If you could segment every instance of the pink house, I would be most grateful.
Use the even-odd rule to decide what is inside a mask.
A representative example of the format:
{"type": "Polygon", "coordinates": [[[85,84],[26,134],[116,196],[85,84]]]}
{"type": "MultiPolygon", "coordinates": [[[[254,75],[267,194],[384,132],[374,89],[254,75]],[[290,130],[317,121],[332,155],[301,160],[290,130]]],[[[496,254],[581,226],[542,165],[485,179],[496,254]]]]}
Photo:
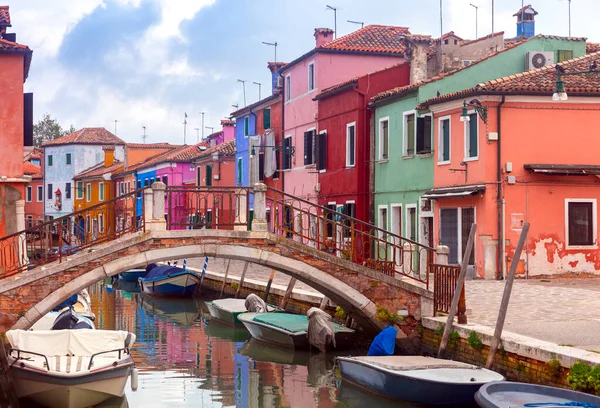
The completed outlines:
{"type": "Polygon", "coordinates": [[[231,140],[235,139],[235,121],[230,119],[222,119],[221,122],[222,130],[215,132],[211,134],[206,137],[206,141],[210,144],[211,147],[231,140]]]}
{"type": "MultiPolygon", "coordinates": [[[[318,128],[318,102],[312,100],[321,90],[356,77],[401,63],[405,61],[405,46],[404,35],[410,34],[408,28],[391,26],[369,25],[343,37],[333,40],[333,30],[325,28],[317,28],[314,33],[316,44],[315,48],[286,65],[280,71],[283,83],[283,119],[284,136],[283,147],[295,147],[295,155],[284,154],[282,166],[285,172],[284,189],[286,193],[317,203],[318,193],[318,172],[315,165],[319,154],[317,141],[319,132],[327,130],[318,128]]],[[[349,148],[356,149],[356,142],[349,148]]]]}

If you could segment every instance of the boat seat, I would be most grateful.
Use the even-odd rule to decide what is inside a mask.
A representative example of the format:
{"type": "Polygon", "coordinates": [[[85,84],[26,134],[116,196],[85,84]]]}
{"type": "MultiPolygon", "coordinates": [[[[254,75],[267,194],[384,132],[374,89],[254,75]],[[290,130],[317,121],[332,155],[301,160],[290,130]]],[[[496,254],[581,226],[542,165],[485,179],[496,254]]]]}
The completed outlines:
{"type": "MultiPolygon", "coordinates": [[[[90,358],[89,356],[52,356],[48,358],[50,366],[50,370],[54,372],[71,373],[76,372],[87,371],[89,366],[90,358]]],[[[119,361],[117,353],[113,356],[96,356],[93,361],[92,371],[95,368],[102,367],[113,364],[115,362],[119,361]]]]}

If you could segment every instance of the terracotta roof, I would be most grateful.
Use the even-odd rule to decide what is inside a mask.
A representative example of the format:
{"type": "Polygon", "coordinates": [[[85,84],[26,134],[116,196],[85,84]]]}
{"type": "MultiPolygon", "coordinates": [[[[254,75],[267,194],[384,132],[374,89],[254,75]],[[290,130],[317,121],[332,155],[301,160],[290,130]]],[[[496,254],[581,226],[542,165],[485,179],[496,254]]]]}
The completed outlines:
{"type": "Polygon", "coordinates": [[[538,15],[539,13],[532,8],[531,5],[526,5],[514,14],[513,13],[513,17],[520,15],[522,13],[528,9],[531,8],[531,9],[534,13],[534,15],[538,15]]]}
{"type": "Polygon", "coordinates": [[[313,99],[314,100],[318,100],[330,94],[334,93],[339,90],[352,87],[358,83],[358,78],[353,78],[348,80],[332,86],[324,89],[316,95],[313,99]]]}
{"type": "Polygon", "coordinates": [[[60,138],[49,141],[43,144],[44,147],[49,146],[72,144],[81,144],[104,145],[108,144],[125,145],[125,142],[104,128],[84,128],[75,132],[60,138]]]}
{"type": "Polygon", "coordinates": [[[230,116],[233,118],[249,113],[252,109],[256,108],[264,104],[281,98],[281,94],[273,94],[269,96],[252,104],[231,113],[230,116]]]}
{"type": "Polygon", "coordinates": [[[229,119],[223,119],[220,121],[221,125],[222,126],[235,126],[235,120],[229,119]]]}
{"type": "Polygon", "coordinates": [[[139,149],[174,149],[182,146],[180,145],[174,145],[164,142],[160,142],[162,143],[152,143],[148,144],[142,143],[128,143],[126,144],[128,148],[139,149]]]}
{"type": "Polygon", "coordinates": [[[106,174],[109,173],[117,172],[122,169],[124,165],[122,162],[116,160],[111,166],[106,167],[104,162],[99,163],[85,170],[74,176],[74,179],[83,179],[96,178],[101,177],[106,174]]]}
{"type": "Polygon", "coordinates": [[[41,167],[32,163],[26,160],[23,164],[23,170],[25,175],[29,175],[33,178],[41,178],[42,176],[42,171],[41,167]]]}
{"type": "Polygon", "coordinates": [[[223,135],[223,131],[219,131],[212,133],[205,138],[209,139],[216,138],[223,135]]]}
{"type": "Polygon", "coordinates": [[[449,37],[455,37],[460,40],[462,41],[463,39],[454,33],[454,31],[450,31],[450,32],[444,34],[440,37],[436,39],[436,41],[440,41],[449,37]]]}
{"type": "Polygon", "coordinates": [[[230,140],[230,141],[219,144],[210,148],[203,152],[197,159],[198,160],[206,159],[207,157],[211,157],[213,153],[218,153],[221,155],[234,155],[236,152],[236,147],[235,140],[230,140]]]}
{"type": "Polygon", "coordinates": [[[594,53],[600,51],[600,43],[587,42],[586,45],[586,52],[587,54],[594,53]]]}
{"type": "Polygon", "coordinates": [[[410,34],[408,27],[376,25],[368,25],[349,34],[326,43],[297,58],[280,69],[282,73],[294,66],[301,61],[307,58],[317,52],[339,53],[376,54],[403,56],[406,49],[404,38],[405,35],[410,34]]]}
{"type": "Polygon", "coordinates": [[[5,5],[6,6],[0,6],[0,26],[11,26],[11,21],[10,17],[9,6],[5,5]]]}
{"type": "Polygon", "coordinates": [[[166,156],[172,152],[172,150],[167,150],[169,151],[162,152],[148,158],[140,162],[135,163],[131,165],[128,165],[127,169],[124,168],[112,174],[112,178],[116,178],[117,176],[121,176],[124,174],[128,174],[138,169],[149,165],[150,162],[155,163],[159,159],[166,156]]]}
{"type": "MultiPolygon", "coordinates": [[[[556,65],[562,66],[567,73],[577,71],[589,72],[590,64],[600,58],[600,52],[598,52],[541,68],[481,83],[470,89],[452,93],[431,99],[422,103],[419,108],[476,94],[506,94],[545,95],[552,96],[555,89],[557,76],[556,65]]],[[[562,76],[565,90],[568,94],[590,96],[600,96],[600,74],[591,75],[580,74],[562,76]]]]}
{"type": "Polygon", "coordinates": [[[460,45],[461,47],[467,45],[468,45],[485,40],[490,39],[493,37],[491,36],[497,37],[503,35],[504,35],[504,31],[499,32],[491,33],[483,37],[478,38],[473,40],[465,41],[461,42],[460,45]]]}

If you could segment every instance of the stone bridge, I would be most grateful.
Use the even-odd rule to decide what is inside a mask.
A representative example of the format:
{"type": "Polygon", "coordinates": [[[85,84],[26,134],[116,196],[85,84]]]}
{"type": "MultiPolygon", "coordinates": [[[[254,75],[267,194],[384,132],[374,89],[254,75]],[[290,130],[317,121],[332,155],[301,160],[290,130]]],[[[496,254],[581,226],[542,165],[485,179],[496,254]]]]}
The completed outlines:
{"type": "MultiPolygon", "coordinates": [[[[32,246],[29,236],[40,238],[42,231],[48,231],[55,227],[69,225],[68,220],[83,215],[75,213],[69,218],[54,220],[55,226],[41,226],[39,231],[33,233],[28,230],[14,235],[8,245],[0,246],[3,254],[0,272],[0,332],[13,328],[27,329],[41,317],[66,298],[99,281],[128,270],[167,260],[208,256],[256,263],[288,275],[307,284],[322,293],[344,309],[360,325],[369,332],[383,327],[375,316],[378,305],[387,308],[390,312],[405,311],[416,320],[434,314],[434,294],[427,289],[429,269],[426,263],[426,279],[414,279],[414,269],[422,266],[423,255],[415,243],[398,242],[389,244],[393,234],[383,236],[381,231],[366,230],[357,220],[344,219],[343,214],[336,213],[336,218],[321,213],[317,232],[328,228],[325,222],[333,223],[325,245],[323,238],[306,236],[300,231],[304,212],[311,221],[315,218],[315,211],[286,198],[285,204],[276,197],[266,197],[264,184],[253,188],[254,200],[252,231],[247,230],[244,210],[231,215],[240,223],[221,221],[222,227],[234,225],[228,229],[174,229],[174,222],[165,221],[165,202],[169,203],[171,196],[162,183],[156,183],[144,192],[144,210],[143,225],[114,232],[107,240],[97,236],[91,243],[86,237],[77,237],[78,249],[58,247],[59,255],[41,262],[29,258],[16,242],[32,246]],[[296,226],[285,225],[285,213],[279,217],[274,213],[267,221],[268,209],[275,210],[283,205],[295,214],[296,226]],[[364,255],[366,243],[372,243],[373,239],[384,239],[385,245],[392,245],[381,255],[383,243],[377,243],[377,251],[369,250],[369,260],[356,261],[364,255]],[[6,248],[11,248],[19,264],[26,266],[14,267],[9,265],[6,248]],[[336,234],[343,237],[351,236],[351,240],[335,239],[336,234]],[[399,256],[403,262],[399,265],[393,260],[399,256]],[[352,228],[346,234],[343,228],[352,228]],[[381,268],[391,268],[393,273],[381,268]],[[356,250],[360,246],[363,252],[356,250]]],[[[238,193],[235,207],[243,209],[247,195],[238,193]]],[[[404,325],[407,335],[414,329],[414,325],[404,325]]],[[[102,205],[109,209],[117,204],[109,202],[102,205]]],[[[427,260],[431,263],[434,254],[428,252],[427,260]]],[[[210,227],[220,228],[216,220],[210,227]]],[[[218,202],[227,201],[221,196],[218,202]]],[[[419,269],[418,276],[424,276],[419,269]]]]}

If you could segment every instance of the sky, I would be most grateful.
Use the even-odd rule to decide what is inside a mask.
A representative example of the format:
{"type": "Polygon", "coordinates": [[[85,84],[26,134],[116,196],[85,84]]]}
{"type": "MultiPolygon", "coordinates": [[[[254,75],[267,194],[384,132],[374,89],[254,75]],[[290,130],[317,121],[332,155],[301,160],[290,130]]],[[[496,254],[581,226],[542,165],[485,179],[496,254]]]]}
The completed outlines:
{"type": "MultiPolygon", "coordinates": [[[[201,112],[205,112],[205,126],[218,130],[222,120],[244,103],[241,80],[246,80],[246,104],[258,101],[258,86],[252,82],[261,83],[262,98],[271,93],[267,62],[274,60],[274,49],[261,42],[278,42],[277,59],[284,62],[292,60],[314,48],[314,27],[334,27],[334,14],[325,5],[337,7],[337,36],[343,36],[361,27],[346,21],[351,20],[372,24],[408,26],[413,34],[427,34],[437,37],[440,33],[440,0],[51,0],[4,0],[9,5],[13,24],[11,32],[17,32],[17,41],[33,48],[33,63],[25,86],[27,92],[34,92],[34,114],[36,119],[47,113],[56,118],[63,127],[105,127],[129,142],[142,142],[143,126],[146,126],[147,142],[183,143],[184,113],[188,114],[187,143],[194,143],[201,132],[201,112]]],[[[444,32],[452,31],[464,38],[475,38],[475,8],[469,4],[478,6],[478,33],[480,37],[490,33],[492,24],[492,0],[442,0],[442,27],[444,32]]],[[[530,0],[539,14],[536,18],[536,33],[568,36],[569,0],[530,0]]],[[[571,4],[572,35],[600,42],[600,28],[595,17],[600,11],[600,0],[574,0],[571,4]]],[[[511,16],[521,8],[522,0],[494,0],[494,31],[505,31],[505,37],[516,36],[516,18],[511,16]]]]}

